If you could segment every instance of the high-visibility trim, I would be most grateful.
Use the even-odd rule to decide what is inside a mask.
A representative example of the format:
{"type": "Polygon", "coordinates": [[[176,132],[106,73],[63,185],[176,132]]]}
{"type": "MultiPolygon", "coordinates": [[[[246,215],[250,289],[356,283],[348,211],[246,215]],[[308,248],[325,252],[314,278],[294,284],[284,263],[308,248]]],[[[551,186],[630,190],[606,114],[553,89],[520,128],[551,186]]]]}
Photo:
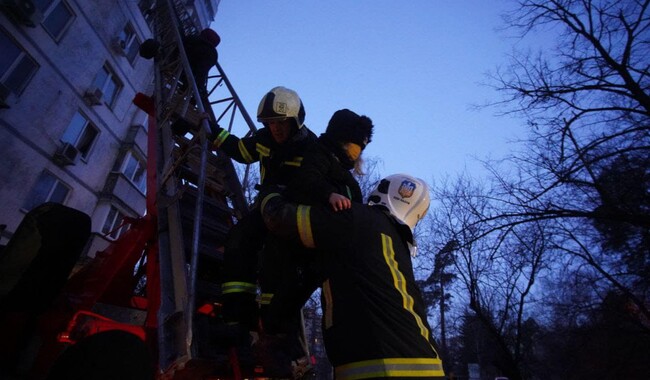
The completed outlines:
{"type": "MultiPolygon", "coordinates": [[[[399,292],[402,297],[402,307],[411,314],[415,320],[420,331],[420,335],[424,337],[427,342],[429,342],[429,331],[418,314],[413,310],[414,302],[413,297],[408,293],[406,280],[403,274],[399,269],[397,261],[395,259],[395,254],[391,237],[382,233],[381,235],[382,241],[382,248],[385,261],[392,275],[395,289],[399,292]]],[[[439,356],[435,349],[431,346],[437,356],[439,356]]]]}
{"type": "Polygon", "coordinates": [[[333,323],[333,301],[329,279],[328,279],[323,282],[322,289],[322,293],[325,301],[324,324],[325,329],[332,327],[333,323]]]}
{"type": "Polygon", "coordinates": [[[241,139],[238,143],[238,147],[241,155],[243,159],[246,163],[252,163],[253,161],[253,159],[251,155],[246,148],[242,140],[241,139]]]}
{"type": "Polygon", "coordinates": [[[260,295],[259,302],[262,305],[269,305],[271,302],[274,295],[273,293],[263,293],[260,295]]]}
{"type": "Polygon", "coordinates": [[[297,222],[298,232],[302,242],[305,247],[310,248],[315,248],[315,245],[311,228],[310,217],[310,211],[311,207],[304,205],[299,205],[297,209],[297,222]]]}
{"type": "Polygon", "coordinates": [[[222,129],[213,142],[213,145],[218,148],[221,146],[230,134],[227,130],[223,129],[222,129]]]}
{"type": "Polygon", "coordinates": [[[377,378],[392,377],[444,378],[444,372],[441,360],[437,358],[384,358],[350,363],[335,367],[335,378],[338,380],[351,380],[377,378]]]}
{"type": "MultiPolygon", "coordinates": [[[[262,161],[264,157],[269,157],[270,155],[270,148],[267,147],[259,143],[256,143],[256,150],[259,154],[260,158],[260,161],[262,161]]],[[[260,184],[264,184],[265,177],[266,173],[266,169],[265,165],[261,164],[260,163],[259,169],[260,167],[260,184]]]]}
{"type": "Polygon", "coordinates": [[[262,213],[263,212],[266,206],[266,205],[270,199],[281,195],[278,193],[271,193],[264,197],[264,198],[261,203],[260,209],[262,213]]]}
{"type": "Polygon", "coordinates": [[[256,143],[256,151],[262,156],[269,156],[270,154],[270,148],[267,147],[259,143],[256,143]]]}
{"type": "Polygon", "coordinates": [[[293,160],[288,161],[284,161],[284,164],[289,166],[300,167],[303,159],[303,157],[294,157],[293,160]]]}
{"type": "Polygon", "coordinates": [[[256,284],[245,282],[224,282],[222,285],[222,294],[241,293],[257,294],[257,288],[256,284]]]}

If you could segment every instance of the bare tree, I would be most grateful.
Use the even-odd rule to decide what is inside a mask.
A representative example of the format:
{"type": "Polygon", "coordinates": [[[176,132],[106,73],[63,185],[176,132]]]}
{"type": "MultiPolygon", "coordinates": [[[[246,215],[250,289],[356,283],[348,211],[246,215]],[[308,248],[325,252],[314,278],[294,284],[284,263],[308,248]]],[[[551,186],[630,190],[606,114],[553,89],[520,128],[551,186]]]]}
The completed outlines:
{"type": "Polygon", "coordinates": [[[363,195],[364,200],[366,200],[370,192],[372,192],[382,177],[379,167],[382,162],[380,158],[376,157],[364,157],[361,165],[361,169],[353,174],[359,184],[363,195]]]}
{"type": "Polygon", "coordinates": [[[463,293],[457,297],[473,312],[473,319],[482,324],[482,329],[490,340],[490,359],[486,360],[501,373],[512,379],[526,378],[527,367],[525,358],[530,347],[526,345],[528,326],[535,303],[533,292],[538,276],[547,269],[546,256],[548,250],[544,221],[513,226],[506,234],[489,234],[491,226],[480,222],[484,216],[495,211],[494,207],[501,204],[492,198],[494,191],[462,177],[451,183],[445,183],[435,188],[434,197],[436,204],[432,225],[439,235],[457,238],[460,244],[452,256],[454,269],[460,283],[455,290],[463,293]]]}
{"type": "Polygon", "coordinates": [[[433,228],[439,236],[433,245],[452,237],[462,242],[454,257],[462,294],[457,297],[468,305],[472,316],[492,339],[491,346],[498,355],[489,359],[513,380],[533,377],[534,365],[529,342],[537,321],[549,324],[549,305],[536,301],[541,292],[539,279],[547,276],[588,283],[579,315],[593,315],[595,311],[612,309],[603,306],[606,299],[621,299],[638,331],[650,332],[650,206],[650,21],[649,0],[519,0],[517,9],[505,17],[506,24],[524,36],[542,30],[557,34],[555,49],[536,54],[514,52],[509,66],[499,69],[490,76],[491,83],[504,97],[491,105],[501,107],[502,112],[519,114],[527,120],[530,135],[522,143],[522,149],[511,154],[500,162],[485,162],[492,175],[489,184],[479,184],[465,177],[437,186],[433,228]]]}
{"type": "Polygon", "coordinates": [[[492,194],[494,209],[478,220],[485,235],[494,234],[505,240],[520,225],[544,222],[549,237],[548,248],[579,261],[573,265],[588,265],[598,274],[602,284],[623,293],[634,302],[646,319],[650,317],[648,306],[650,259],[648,230],[650,226],[650,175],[648,171],[650,152],[650,15],[648,0],[625,1],[521,0],[517,10],[506,17],[506,22],[524,35],[545,27],[559,32],[556,49],[535,56],[515,54],[510,66],[492,75],[492,84],[506,97],[499,104],[508,112],[519,113],[527,118],[531,134],[522,152],[513,153],[506,161],[509,166],[508,173],[492,166],[497,188],[492,194]]]}

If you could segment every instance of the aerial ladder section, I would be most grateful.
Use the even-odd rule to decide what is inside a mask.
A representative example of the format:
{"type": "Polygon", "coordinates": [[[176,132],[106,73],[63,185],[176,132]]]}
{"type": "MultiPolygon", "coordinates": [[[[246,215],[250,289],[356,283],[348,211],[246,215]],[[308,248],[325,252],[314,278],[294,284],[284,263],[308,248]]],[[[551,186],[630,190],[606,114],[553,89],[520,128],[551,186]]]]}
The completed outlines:
{"type": "MultiPolygon", "coordinates": [[[[106,357],[98,354],[106,343],[89,343],[114,332],[125,332],[143,342],[152,355],[157,379],[238,379],[264,376],[263,369],[258,373],[241,373],[234,351],[221,348],[212,332],[220,304],[220,282],[223,257],[222,248],[230,227],[249,210],[236,167],[224,153],[212,151],[209,139],[212,124],[231,130],[236,120],[242,120],[252,134],[255,127],[221,66],[216,62],[216,73],[209,78],[209,89],[199,88],[195,82],[183,44],[184,37],[198,33],[182,0],[158,0],[154,9],[154,37],[160,44],[160,51],[154,59],[155,77],[153,94],[137,94],[133,102],[149,114],[146,214],[139,218],[128,218],[123,222],[130,228],[112,244],[65,281],[72,268],[60,270],[65,283],[52,299],[52,307],[34,317],[40,321],[38,329],[42,343],[34,356],[29,378],[38,379],[55,376],[69,376],[94,349],[98,359],[106,357]],[[181,134],[173,131],[172,124],[180,118],[194,122],[197,128],[181,134]],[[89,351],[81,354],[70,348],[77,346],[89,351]]],[[[16,308],[5,320],[19,321],[25,314],[16,308]]],[[[89,229],[85,214],[71,216],[89,229]]],[[[48,212],[58,212],[66,206],[44,205],[48,212]]],[[[33,255],[38,256],[43,249],[36,247],[33,255]]],[[[110,351],[119,356],[120,346],[110,351]]],[[[36,268],[44,273],[50,268],[36,268]]]]}

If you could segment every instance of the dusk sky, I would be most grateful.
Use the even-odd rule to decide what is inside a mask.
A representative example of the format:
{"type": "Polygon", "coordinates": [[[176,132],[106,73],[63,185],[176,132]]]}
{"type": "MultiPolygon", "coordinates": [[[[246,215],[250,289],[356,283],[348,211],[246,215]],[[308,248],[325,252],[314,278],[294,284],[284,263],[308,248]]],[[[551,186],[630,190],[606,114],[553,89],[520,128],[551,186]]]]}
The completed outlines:
{"type": "MultiPolygon", "coordinates": [[[[271,88],[280,85],[296,90],[301,97],[306,109],[306,125],[317,134],[323,133],[329,119],[337,109],[347,108],[371,118],[375,126],[374,139],[364,153],[364,157],[376,157],[382,161],[379,171],[381,176],[401,172],[411,174],[430,182],[468,169],[473,175],[482,174],[481,165],[474,158],[501,157],[514,147],[508,141],[525,134],[524,121],[507,117],[497,117],[494,108],[475,110],[472,106],[501,96],[492,89],[481,85],[488,71],[507,64],[507,55],[514,48],[525,48],[522,42],[497,29],[503,26],[500,14],[517,4],[512,0],[425,0],[409,1],[363,0],[244,1],[222,0],[213,27],[223,37],[218,49],[220,63],[253,119],[260,99],[271,88]]],[[[236,135],[243,135],[245,126],[241,123],[233,129],[236,135]]]]}

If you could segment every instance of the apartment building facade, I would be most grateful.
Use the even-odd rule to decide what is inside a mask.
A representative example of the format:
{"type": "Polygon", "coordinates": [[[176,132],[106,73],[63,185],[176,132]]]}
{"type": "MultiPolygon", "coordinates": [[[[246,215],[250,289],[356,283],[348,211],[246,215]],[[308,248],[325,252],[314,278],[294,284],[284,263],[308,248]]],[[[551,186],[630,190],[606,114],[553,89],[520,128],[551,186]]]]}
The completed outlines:
{"type": "MultiPolygon", "coordinates": [[[[103,249],[122,232],[119,226],[124,216],[137,217],[145,213],[146,175],[146,115],[131,102],[137,92],[152,93],[153,63],[138,56],[140,42],[152,36],[151,13],[156,6],[153,0],[84,1],[80,0],[0,0],[0,157],[0,225],[4,225],[0,237],[0,244],[6,244],[26,213],[34,207],[48,201],[61,203],[91,215],[93,236],[87,247],[87,254],[91,256],[103,249]]],[[[216,15],[219,0],[172,1],[185,7],[199,29],[208,27],[216,15]]]]}

